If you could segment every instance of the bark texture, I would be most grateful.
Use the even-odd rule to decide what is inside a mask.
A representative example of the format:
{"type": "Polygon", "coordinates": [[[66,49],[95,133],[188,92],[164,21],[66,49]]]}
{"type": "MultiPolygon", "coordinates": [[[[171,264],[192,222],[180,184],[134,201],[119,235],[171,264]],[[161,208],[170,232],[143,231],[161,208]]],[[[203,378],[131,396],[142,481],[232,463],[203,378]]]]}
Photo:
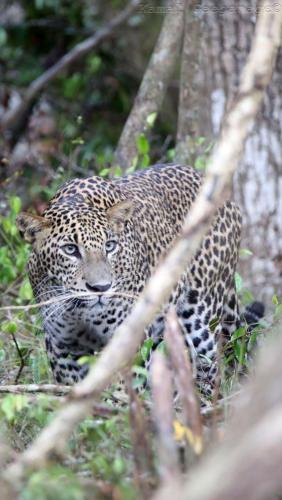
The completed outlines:
{"type": "MultiPolygon", "coordinates": [[[[264,96],[263,105],[253,130],[247,139],[244,156],[234,177],[233,190],[233,198],[241,208],[244,217],[242,246],[250,249],[254,254],[250,259],[241,261],[239,269],[246,281],[246,285],[253,291],[255,298],[269,304],[275,291],[279,297],[282,293],[282,166],[281,160],[282,154],[282,52],[281,47],[277,58],[272,81],[264,96]]],[[[247,57],[250,47],[256,19],[260,9],[264,9],[275,15],[279,16],[280,2],[269,2],[261,4],[259,0],[252,0],[248,2],[238,2],[234,0],[205,0],[202,14],[206,56],[205,69],[207,73],[205,81],[207,95],[211,96],[210,102],[212,118],[213,137],[218,134],[223,113],[230,105],[239,85],[239,76],[247,57]]]]}
{"type": "Polygon", "coordinates": [[[197,9],[200,3],[196,0],[189,2],[186,0],[184,33],[181,57],[181,64],[179,94],[178,117],[176,143],[176,161],[185,164],[195,165],[197,150],[196,140],[200,137],[211,137],[212,133],[211,122],[211,115],[209,95],[206,91],[206,81],[205,74],[207,70],[205,64],[204,53],[205,49],[203,35],[203,23],[197,9]]]}
{"type": "Polygon", "coordinates": [[[183,5],[176,1],[172,1],[165,17],[161,31],[152,55],[150,59],[137,95],[134,102],[132,109],[124,127],[116,150],[114,155],[113,164],[121,167],[123,171],[130,167],[137,154],[136,140],[140,134],[145,133],[151,127],[147,120],[152,113],[159,113],[165,94],[165,93],[178,57],[183,30],[184,18],[183,5]]]}

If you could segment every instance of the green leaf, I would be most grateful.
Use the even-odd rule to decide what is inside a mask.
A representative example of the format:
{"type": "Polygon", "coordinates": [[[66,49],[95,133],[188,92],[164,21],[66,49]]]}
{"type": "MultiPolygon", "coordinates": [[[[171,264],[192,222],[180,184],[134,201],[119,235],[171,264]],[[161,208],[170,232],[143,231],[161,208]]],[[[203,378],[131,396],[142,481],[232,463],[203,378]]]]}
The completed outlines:
{"type": "Polygon", "coordinates": [[[238,328],[232,335],[231,338],[232,342],[233,341],[237,339],[242,338],[246,333],[245,328],[243,327],[238,328]]]}
{"type": "Polygon", "coordinates": [[[113,466],[113,470],[117,475],[121,475],[126,469],[125,463],[122,457],[117,457],[114,459],[113,466]]]}
{"type": "Polygon", "coordinates": [[[71,141],[72,144],[77,145],[83,145],[85,141],[80,137],[78,137],[72,140],[71,141]]]}
{"type": "Polygon", "coordinates": [[[0,47],[5,45],[7,41],[7,33],[5,29],[1,27],[0,28],[0,47]]]}
{"type": "Polygon", "coordinates": [[[85,356],[81,356],[77,361],[78,364],[81,365],[87,364],[92,365],[96,364],[97,358],[95,355],[83,355],[85,356]]]}
{"type": "Polygon", "coordinates": [[[252,256],[253,254],[253,252],[247,248],[241,248],[239,252],[240,256],[252,256]]]}
{"type": "Polygon", "coordinates": [[[242,289],[243,285],[243,281],[241,275],[237,272],[235,272],[235,287],[237,292],[240,293],[242,289]]]}
{"type": "Polygon", "coordinates": [[[282,316],[282,304],[279,304],[278,306],[277,304],[274,315],[275,320],[279,320],[282,316]]]}
{"type": "Polygon", "coordinates": [[[104,177],[105,177],[109,174],[110,170],[110,168],[105,168],[103,169],[99,172],[99,176],[104,177]]]}
{"type": "Polygon", "coordinates": [[[206,138],[202,136],[201,136],[197,138],[195,142],[197,146],[201,146],[202,145],[206,142],[206,138]]]}
{"type": "Polygon", "coordinates": [[[167,157],[168,161],[174,161],[175,159],[175,157],[176,153],[175,148],[170,148],[167,152],[167,157]]]}
{"type": "Polygon", "coordinates": [[[149,127],[153,127],[154,124],[157,117],[157,112],[153,112],[149,114],[146,120],[147,124],[149,127]]]}
{"type": "Polygon", "coordinates": [[[126,170],[126,174],[130,174],[134,173],[134,172],[136,169],[136,167],[132,166],[130,167],[126,170]]]}
{"type": "Polygon", "coordinates": [[[83,79],[81,74],[79,73],[74,73],[73,75],[64,80],[63,90],[65,98],[71,98],[69,99],[76,97],[81,89],[83,84],[83,79]]]}
{"type": "Polygon", "coordinates": [[[272,298],[272,302],[275,306],[279,305],[279,301],[277,296],[275,293],[272,298]]]}
{"type": "Polygon", "coordinates": [[[148,378],[148,374],[149,374],[147,369],[141,366],[134,365],[133,368],[132,367],[134,373],[138,375],[141,375],[147,379],[148,378]]]}
{"type": "Polygon", "coordinates": [[[206,165],[206,159],[202,156],[198,156],[195,161],[195,168],[196,170],[200,170],[200,171],[205,169],[206,165]]]}
{"type": "Polygon", "coordinates": [[[3,332],[6,332],[10,334],[15,334],[17,330],[17,325],[15,321],[7,321],[2,324],[2,328],[3,332]]]}
{"type": "Polygon", "coordinates": [[[15,418],[16,414],[20,412],[22,409],[28,405],[28,399],[25,395],[21,395],[19,394],[17,395],[9,395],[4,398],[1,404],[1,409],[8,421],[13,421],[15,418]]]}
{"type": "Polygon", "coordinates": [[[213,147],[214,143],[213,145],[213,142],[210,142],[206,148],[204,149],[204,153],[206,154],[210,152],[213,147]]]}
{"type": "Polygon", "coordinates": [[[2,219],[2,225],[5,232],[9,234],[11,230],[12,224],[10,220],[8,219],[2,219]]]}
{"type": "Polygon", "coordinates": [[[33,294],[31,286],[28,280],[26,279],[25,279],[22,284],[19,291],[19,296],[22,301],[31,301],[33,297],[33,294]]]}
{"type": "Polygon", "coordinates": [[[145,154],[142,159],[140,163],[140,168],[147,168],[149,166],[150,162],[150,158],[148,154],[145,154]]]}
{"type": "Polygon", "coordinates": [[[13,214],[17,215],[20,211],[22,206],[21,199],[17,196],[12,196],[9,201],[9,204],[11,209],[13,213],[13,214]]]}
{"type": "Polygon", "coordinates": [[[167,350],[166,345],[164,340],[160,342],[157,347],[157,351],[158,351],[164,354],[167,354],[167,350]]]}
{"type": "Polygon", "coordinates": [[[149,144],[147,139],[144,134],[140,134],[137,139],[136,142],[137,147],[139,154],[144,155],[148,153],[149,151],[149,144]]]}
{"type": "Polygon", "coordinates": [[[135,169],[132,171],[135,171],[136,167],[137,169],[138,161],[138,156],[135,156],[132,161],[131,163],[131,167],[129,167],[135,169]]]}
{"type": "Polygon", "coordinates": [[[88,64],[90,72],[95,74],[100,68],[102,63],[102,59],[99,56],[95,55],[94,56],[90,56],[88,60],[88,64]]]}
{"type": "Polygon", "coordinates": [[[116,166],[114,169],[114,175],[115,177],[119,177],[122,176],[122,170],[120,166],[116,166]]]}
{"type": "Polygon", "coordinates": [[[140,351],[143,361],[147,361],[147,360],[149,357],[153,344],[154,343],[152,338],[148,338],[143,344],[140,351]]]}

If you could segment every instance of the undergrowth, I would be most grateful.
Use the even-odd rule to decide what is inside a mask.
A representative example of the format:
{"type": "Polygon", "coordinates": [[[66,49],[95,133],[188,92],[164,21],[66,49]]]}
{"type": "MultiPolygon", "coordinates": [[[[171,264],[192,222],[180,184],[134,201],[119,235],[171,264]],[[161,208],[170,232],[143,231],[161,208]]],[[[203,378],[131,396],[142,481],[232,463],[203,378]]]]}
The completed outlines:
{"type": "MultiPolygon", "coordinates": [[[[134,476],[127,396],[117,383],[102,398],[113,411],[113,415],[101,416],[93,415],[84,420],[73,433],[63,460],[30,475],[25,487],[18,497],[24,500],[39,499],[45,500],[56,498],[64,499],[105,498],[113,498],[132,499],[138,496],[134,476]]],[[[31,287],[26,277],[25,269],[29,251],[28,245],[19,237],[14,221],[21,208],[21,200],[14,196],[9,198],[9,206],[5,217],[1,216],[1,231],[0,236],[3,244],[0,250],[0,290],[2,298],[0,341],[0,384],[52,383],[52,378],[45,351],[40,322],[36,307],[28,309],[2,309],[8,306],[24,306],[33,304],[31,287]]],[[[60,404],[59,397],[42,394],[37,395],[19,394],[0,394],[0,425],[1,435],[15,451],[21,452],[53,417],[60,404]]],[[[238,386],[242,372],[248,371],[253,357],[252,353],[257,341],[282,314],[282,304],[279,298],[274,295],[273,300],[275,311],[272,318],[265,318],[249,335],[246,328],[242,327],[233,334],[228,344],[228,357],[225,357],[225,364],[237,366],[235,372],[223,382],[223,393],[227,395],[238,386]]],[[[143,345],[136,358],[133,370],[135,374],[134,385],[139,386],[145,382],[149,374],[142,364],[147,357],[151,346],[148,339],[143,345]]],[[[244,304],[250,303],[253,299],[252,295],[245,287],[241,277],[238,273],[236,279],[237,290],[244,304]]],[[[147,148],[141,140],[139,146],[140,152],[143,156],[147,154],[147,148]]],[[[247,249],[240,252],[244,258],[249,257],[247,249]]],[[[149,401],[151,396],[146,391],[142,397],[149,401]]],[[[148,429],[148,433],[153,437],[152,430],[148,429]]]]}

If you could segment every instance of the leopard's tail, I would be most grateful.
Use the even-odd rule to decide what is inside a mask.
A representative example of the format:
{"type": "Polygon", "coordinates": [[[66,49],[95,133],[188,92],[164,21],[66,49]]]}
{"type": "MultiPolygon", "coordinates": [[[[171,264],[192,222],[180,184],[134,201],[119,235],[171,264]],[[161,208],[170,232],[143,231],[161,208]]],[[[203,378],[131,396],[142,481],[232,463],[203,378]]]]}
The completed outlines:
{"type": "Polygon", "coordinates": [[[255,301],[246,307],[243,313],[241,318],[242,322],[243,323],[248,325],[248,331],[251,332],[258,324],[261,319],[264,315],[265,309],[265,307],[263,303],[258,301],[255,301]]]}

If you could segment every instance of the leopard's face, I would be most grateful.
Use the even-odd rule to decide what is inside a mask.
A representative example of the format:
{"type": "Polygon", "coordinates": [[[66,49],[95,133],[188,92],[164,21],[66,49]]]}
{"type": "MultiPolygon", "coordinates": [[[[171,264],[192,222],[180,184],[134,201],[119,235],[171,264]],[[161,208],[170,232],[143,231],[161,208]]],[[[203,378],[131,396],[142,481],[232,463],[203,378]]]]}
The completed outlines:
{"type": "Polygon", "coordinates": [[[72,299],[73,310],[78,310],[87,303],[89,307],[99,303],[100,306],[108,304],[115,298],[127,295],[133,297],[135,293],[132,276],[132,270],[138,268],[138,255],[134,238],[132,234],[131,209],[130,202],[121,202],[108,209],[89,209],[89,206],[70,206],[63,203],[51,205],[44,217],[40,217],[23,214],[19,217],[18,224],[25,236],[32,244],[32,250],[28,265],[28,271],[34,294],[40,303],[56,296],[65,297],[68,302],[72,299]]]}

